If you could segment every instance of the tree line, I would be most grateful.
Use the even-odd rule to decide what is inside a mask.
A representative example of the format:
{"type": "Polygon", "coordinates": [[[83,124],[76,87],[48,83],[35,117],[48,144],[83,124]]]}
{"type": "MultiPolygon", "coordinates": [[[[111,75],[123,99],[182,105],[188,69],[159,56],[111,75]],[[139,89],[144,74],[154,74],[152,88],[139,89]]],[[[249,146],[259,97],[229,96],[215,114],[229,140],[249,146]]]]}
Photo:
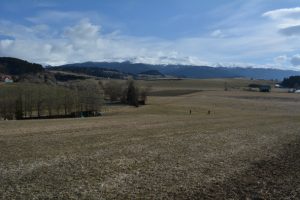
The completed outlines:
{"type": "Polygon", "coordinates": [[[290,76],[289,78],[285,78],[282,82],[281,84],[283,87],[292,88],[300,88],[300,76],[290,76]]]}
{"type": "Polygon", "coordinates": [[[92,82],[88,82],[82,83],[78,82],[68,86],[68,87],[46,85],[44,84],[22,84],[2,85],[0,91],[0,119],[23,119],[36,117],[36,118],[56,116],[81,115],[80,113],[88,111],[100,111],[103,101],[103,91],[99,85],[92,82]]]}
{"type": "Polygon", "coordinates": [[[71,117],[77,117],[99,113],[105,101],[105,97],[108,97],[110,102],[118,102],[134,106],[138,106],[145,103],[147,98],[148,89],[138,86],[135,81],[131,80],[127,81],[125,84],[117,81],[112,80],[105,83],[87,80],[83,81],[72,82],[62,86],[55,85],[22,83],[0,85],[0,119],[21,119],[42,118],[71,117]]]}

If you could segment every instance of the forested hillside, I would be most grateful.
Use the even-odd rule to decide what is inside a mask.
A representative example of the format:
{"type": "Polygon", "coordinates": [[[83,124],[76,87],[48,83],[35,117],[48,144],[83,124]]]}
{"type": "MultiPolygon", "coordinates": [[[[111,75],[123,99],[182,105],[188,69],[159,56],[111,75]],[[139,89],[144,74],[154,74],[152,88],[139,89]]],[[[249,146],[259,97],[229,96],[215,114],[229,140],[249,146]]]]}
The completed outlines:
{"type": "Polygon", "coordinates": [[[44,69],[41,64],[30,63],[24,60],[19,59],[10,57],[0,57],[0,73],[11,75],[21,75],[30,73],[34,73],[43,72],[44,70],[44,69]]]}

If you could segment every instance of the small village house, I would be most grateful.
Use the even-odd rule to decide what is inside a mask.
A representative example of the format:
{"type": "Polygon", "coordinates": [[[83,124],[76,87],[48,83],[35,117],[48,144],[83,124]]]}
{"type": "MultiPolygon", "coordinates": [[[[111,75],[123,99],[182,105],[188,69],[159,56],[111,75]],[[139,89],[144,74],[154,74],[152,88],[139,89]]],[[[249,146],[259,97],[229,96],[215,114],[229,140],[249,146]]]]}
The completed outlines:
{"type": "Polygon", "coordinates": [[[5,83],[13,83],[14,82],[11,76],[5,75],[4,74],[1,78],[1,81],[5,83]]]}
{"type": "Polygon", "coordinates": [[[269,85],[260,85],[259,87],[259,91],[262,92],[270,92],[271,88],[271,86],[269,85]]]}

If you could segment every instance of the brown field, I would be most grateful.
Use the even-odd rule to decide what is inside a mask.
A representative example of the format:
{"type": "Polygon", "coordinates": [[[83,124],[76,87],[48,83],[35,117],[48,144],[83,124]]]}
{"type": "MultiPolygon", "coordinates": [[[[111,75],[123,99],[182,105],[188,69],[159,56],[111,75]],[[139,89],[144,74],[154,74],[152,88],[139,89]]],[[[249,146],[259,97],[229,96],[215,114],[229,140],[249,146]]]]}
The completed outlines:
{"type": "Polygon", "coordinates": [[[142,85],[151,85],[154,91],[161,91],[154,96],[149,97],[148,105],[137,108],[125,106],[104,107],[104,116],[95,118],[19,121],[0,121],[0,199],[7,199],[205,199],[300,199],[300,95],[286,93],[279,90],[270,93],[248,92],[242,90],[251,81],[239,79],[223,80],[215,80],[150,81],[141,82],[142,85]],[[224,91],[224,82],[228,83],[229,91],[224,91]],[[179,94],[169,91],[178,89],[179,94]],[[164,95],[164,91],[168,91],[171,95],[164,95]],[[182,93],[185,89],[192,92],[182,93]],[[191,108],[192,114],[188,114],[191,108]],[[210,109],[211,115],[207,114],[210,109]]]}

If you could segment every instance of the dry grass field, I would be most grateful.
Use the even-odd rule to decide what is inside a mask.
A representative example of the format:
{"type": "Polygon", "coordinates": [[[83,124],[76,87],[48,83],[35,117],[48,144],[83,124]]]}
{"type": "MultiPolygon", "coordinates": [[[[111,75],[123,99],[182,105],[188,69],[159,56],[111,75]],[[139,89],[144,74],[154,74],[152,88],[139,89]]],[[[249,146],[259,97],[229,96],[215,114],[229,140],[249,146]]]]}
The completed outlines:
{"type": "Polygon", "coordinates": [[[196,80],[141,82],[141,84],[150,85],[154,91],[161,91],[148,98],[148,105],[137,108],[125,106],[115,106],[104,108],[104,117],[71,119],[19,121],[0,121],[0,199],[7,199],[248,199],[300,199],[300,95],[274,91],[270,93],[248,92],[242,90],[250,81],[238,80],[226,80],[230,91],[224,91],[224,80],[196,80]],[[178,95],[174,91],[165,96],[163,91],[175,90],[180,91],[178,95]],[[182,93],[184,89],[192,92],[182,93]],[[188,114],[191,108],[192,114],[188,114]]]}

